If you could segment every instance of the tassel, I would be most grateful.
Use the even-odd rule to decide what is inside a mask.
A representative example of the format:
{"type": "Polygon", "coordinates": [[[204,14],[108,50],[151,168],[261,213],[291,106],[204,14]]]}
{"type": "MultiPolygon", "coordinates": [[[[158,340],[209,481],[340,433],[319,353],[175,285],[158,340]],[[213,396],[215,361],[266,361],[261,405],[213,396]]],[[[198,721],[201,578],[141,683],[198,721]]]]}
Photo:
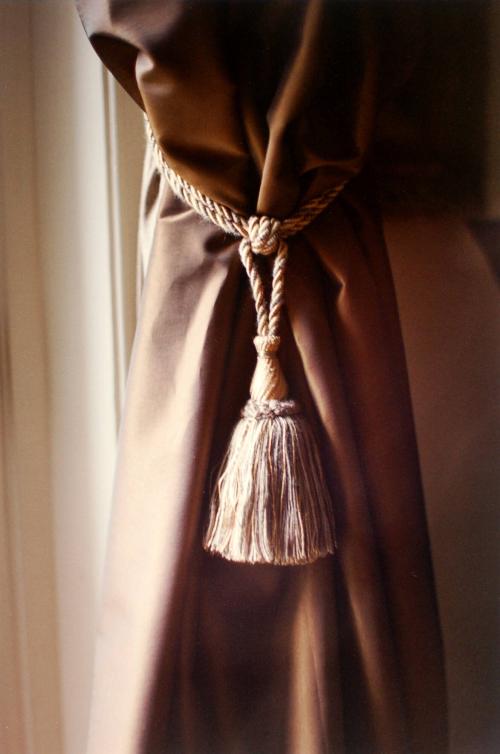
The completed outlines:
{"type": "Polygon", "coordinates": [[[335,545],[332,504],[322,471],[318,450],[310,428],[296,401],[286,399],[287,387],[276,353],[280,342],[279,336],[269,335],[254,338],[258,359],[251,386],[251,395],[234,430],[211,500],[209,522],[204,543],[205,549],[232,561],[289,565],[309,563],[334,551],[335,545]]]}

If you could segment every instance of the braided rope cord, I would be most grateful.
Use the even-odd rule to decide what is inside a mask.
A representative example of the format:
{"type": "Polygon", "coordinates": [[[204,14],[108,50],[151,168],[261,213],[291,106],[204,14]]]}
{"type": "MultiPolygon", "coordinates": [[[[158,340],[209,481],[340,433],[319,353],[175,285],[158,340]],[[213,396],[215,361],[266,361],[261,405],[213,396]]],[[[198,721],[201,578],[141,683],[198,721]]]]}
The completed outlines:
{"type": "Polygon", "coordinates": [[[146,132],[151,143],[158,168],[167,181],[174,194],[183,201],[199,215],[231,235],[241,238],[239,249],[240,257],[248,276],[256,308],[258,336],[275,341],[278,337],[280,315],[284,300],[285,273],[288,254],[288,246],[286,239],[297,234],[310,224],[339,195],[348,180],[303,203],[293,215],[282,221],[266,216],[245,216],[212,199],[180,176],[168,165],[163,152],[156,139],[147,116],[145,116],[146,132]],[[270,300],[266,301],[265,288],[256,266],[254,256],[260,254],[265,256],[276,254],[273,266],[270,300]]]}

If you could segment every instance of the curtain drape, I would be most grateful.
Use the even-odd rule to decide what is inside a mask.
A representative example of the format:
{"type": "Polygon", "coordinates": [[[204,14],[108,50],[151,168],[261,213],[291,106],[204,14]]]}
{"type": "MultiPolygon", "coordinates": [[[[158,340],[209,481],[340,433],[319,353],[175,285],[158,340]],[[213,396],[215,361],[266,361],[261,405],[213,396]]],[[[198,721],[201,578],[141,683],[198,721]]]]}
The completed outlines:
{"type": "Polygon", "coordinates": [[[413,4],[321,2],[213,2],[81,0],[78,5],[88,35],[100,57],[148,115],[156,137],[172,167],[195,186],[237,211],[287,217],[301,201],[350,178],[339,199],[291,243],[281,355],[292,393],[305,408],[314,428],[335,506],[339,546],[337,555],[300,568],[237,565],[206,555],[200,546],[211,481],[247,393],[253,365],[254,308],[235,242],[196,216],[160,181],[153,163],[149,161],[142,209],[151,249],[139,314],[120,440],[102,622],[97,655],[89,754],[376,754],[443,754],[447,748],[443,658],[403,346],[370,158],[379,120],[414,69],[422,39],[422,19],[413,4]]]}

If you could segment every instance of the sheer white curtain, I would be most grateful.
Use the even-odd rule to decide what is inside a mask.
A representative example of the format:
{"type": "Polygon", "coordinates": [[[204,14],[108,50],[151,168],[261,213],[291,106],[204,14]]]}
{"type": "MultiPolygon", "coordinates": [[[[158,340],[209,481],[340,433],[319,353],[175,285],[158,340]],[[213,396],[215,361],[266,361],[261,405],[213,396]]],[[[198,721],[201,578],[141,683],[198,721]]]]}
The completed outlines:
{"type": "Polygon", "coordinates": [[[72,2],[62,0],[49,3],[8,3],[0,5],[0,239],[1,247],[0,410],[1,434],[0,459],[0,585],[1,599],[0,660],[2,665],[0,747],[2,754],[79,754],[84,751],[97,611],[109,513],[117,428],[134,323],[137,217],[143,146],[142,121],[136,108],[105,74],[86,39],[72,2]]]}

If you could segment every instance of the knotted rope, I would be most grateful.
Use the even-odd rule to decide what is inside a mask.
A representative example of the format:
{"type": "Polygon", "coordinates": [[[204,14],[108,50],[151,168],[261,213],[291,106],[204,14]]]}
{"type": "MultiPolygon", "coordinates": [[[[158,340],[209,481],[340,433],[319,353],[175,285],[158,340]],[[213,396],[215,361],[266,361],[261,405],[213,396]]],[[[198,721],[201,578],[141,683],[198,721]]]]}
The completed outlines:
{"type": "Polygon", "coordinates": [[[279,324],[281,310],[284,302],[285,274],[288,255],[287,239],[297,234],[310,224],[340,194],[347,180],[340,184],[307,201],[290,217],[282,221],[263,215],[246,217],[211,198],[193,186],[175,172],[168,164],[154,134],[148,119],[146,118],[147,135],[152,145],[158,169],[165,178],[173,192],[199,215],[230,234],[241,238],[239,249],[240,257],[249,279],[256,309],[257,319],[257,332],[260,337],[255,343],[259,355],[269,355],[276,352],[279,346],[279,324]],[[254,255],[268,256],[276,254],[273,266],[270,299],[267,303],[264,285],[255,263],[254,255]]]}
{"type": "Polygon", "coordinates": [[[241,419],[236,426],[211,499],[209,523],[204,541],[205,548],[228,559],[242,562],[286,564],[307,563],[334,551],[335,541],[332,503],[321,468],[320,458],[311,430],[296,401],[287,398],[288,388],[278,360],[280,314],[284,303],[286,265],[288,257],[288,239],[303,230],[339,195],[345,182],[304,203],[292,216],[282,221],[268,216],[245,216],[212,199],[191,185],[170,168],[146,118],[146,126],[159,170],[177,196],[200,216],[230,234],[240,238],[239,255],[249,278],[257,316],[257,334],[254,340],[258,358],[250,389],[250,399],[242,410],[241,419]],[[274,256],[269,301],[255,261],[257,255],[274,256]]]}

